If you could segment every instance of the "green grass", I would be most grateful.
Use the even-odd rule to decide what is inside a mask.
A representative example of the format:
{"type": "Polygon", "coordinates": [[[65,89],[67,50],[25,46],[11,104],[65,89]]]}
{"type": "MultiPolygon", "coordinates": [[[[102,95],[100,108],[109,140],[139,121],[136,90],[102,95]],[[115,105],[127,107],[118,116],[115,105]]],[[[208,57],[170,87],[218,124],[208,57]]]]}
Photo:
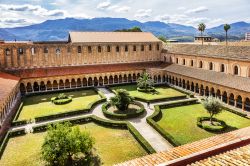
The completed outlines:
{"type": "MultiPolygon", "coordinates": [[[[84,125],[80,125],[81,130],[85,130],[89,131],[91,135],[95,138],[95,146],[94,146],[104,165],[111,165],[129,160],[134,158],[143,156],[147,154],[146,152],[134,138],[129,132],[128,130],[117,129],[113,129],[100,126],[93,123],[89,123],[84,125]]],[[[46,164],[41,160],[40,155],[40,151],[46,132],[42,133],[30,134],[13,138],[10,139],[3,154],[2,158],[0,162],[0,165],[5,166],[41,166],[46,164]]]]}
{"type": "Polygon", "coordinates": [[[64,94],[72,97],[72,102],[66,104],[60,105],[56,105],[51,102],[51,98],[53,97],[57,97],[60,93],[47,94],[34,96],[25,97],[23,103],[24,101],[24,104],[20,114],[18,118],[18,120],[28,120],[38,116],[42,116],[59,113],[89,108],[91,103],[95,102],[99,100],[100,100],[100,96],[93,90],[78,90],[80,91],[65,92],[64,94]]]}
{"type": "Polygon", "coordinates": [[[183,96],[187,96],[186,95],[180,92],[169,87],[163,87],[165,86],[160,87],[156,87],[157,94],[150,93],[146,93],[137,91],[137,86],[135,85],[125,85],[121,86],[116,86],[111,88],[112,90],[121,89],[125,89],[129,92],[131,96],[147,100],[168,99],[167,98],[183,96]]]}
{"type": "MultiPolygon", "coordinates": [[[[161,119],[157,122],[164,130],[174,137],[174,139],[180,143],[180,144],[184,144],[196,141],[205,138],[216,135],[215,133],[212,133],[200,128],[196,125],[197,119],[197,117],[205,116],[209,116],[202,104],[192,104],[194,105],[183,106],[170,108],[166,109],[162,109],[163,115],[161,119]]],[[[250,120],[237,115],[227,111],[224,111],[221,113],[214,117],[216,118],[225,121],[228,126],[229,124],[229,128],[224,132],[228,132],[237,129],[243,128],[249,126],[250,126],[250,120]]]]}

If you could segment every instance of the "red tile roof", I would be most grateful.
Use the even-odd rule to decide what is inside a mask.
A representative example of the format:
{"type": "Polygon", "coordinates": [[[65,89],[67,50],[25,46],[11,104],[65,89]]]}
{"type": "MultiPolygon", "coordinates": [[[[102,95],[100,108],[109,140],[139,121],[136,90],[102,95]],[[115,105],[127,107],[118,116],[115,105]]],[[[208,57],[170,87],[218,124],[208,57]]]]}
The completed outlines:
{"type": "Polygon", "coordinates": [[[68,75],[89,74],[95,73],[114,72],[123,71],[140,70],[154,67],[163,68],[167,66],[167,64],[160,62],[144,62],[146,63],[141,63],[115,64],[95,65],[76,66],[72,67],[63,67],[47,68],[27,69],[21,69],[13,71],[8,71],[14,73],[22,78],[33,78],[44,77],[61,76],[68,75]]]}

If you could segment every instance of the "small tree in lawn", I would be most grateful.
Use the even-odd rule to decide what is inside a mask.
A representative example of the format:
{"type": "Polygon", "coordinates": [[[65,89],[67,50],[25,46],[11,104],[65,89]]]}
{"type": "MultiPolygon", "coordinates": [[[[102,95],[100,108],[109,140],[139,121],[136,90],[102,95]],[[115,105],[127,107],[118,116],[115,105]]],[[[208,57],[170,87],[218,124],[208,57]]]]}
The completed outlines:
{"type": "Polygon", "coordinates": [[[146,90],[144,91],[148,91],[148,89],[151,89],[154,85],[154,81],[150,76],[148,73],[144,72],[143,73],[138,79],[137,82],[137,86],[140,88],[146,90]]]}
{"type": "Polygon", "coordinates": [[[210,116],[210,123],[213,124],[213,116],[218,114],[222,111],[222,107],[220,101],[218,99],[211,97],[206,98],[203,102],[203,105],[209,114],[210,116]]]}
{"type": "Polygon", "coordinates": [[[122,111],[126,111],[127,110],[130,103],[133,102],[133,97],[130,96],[128,92],[124,89],[118,89],[117,91],[116,89],[116,94],[115,96],[110,98],[110,102],[111,106],[115,106],[118,110],[122,111]]]}
{"type": "Polygon", "coordinates": [[[51,124],[48,128],[48,132],[45,138],[44,142],[42,146],[42,152],[41,150],[42,157],[48,164],[53,165],[65,165],[67,164],[72,165],[73,161],[73,159],[77,159],[80,155],[85,161],[86,162],[90,162],[92,161],[87,161],[85,160],[89,160],[91,155],[92,155],[92,149],[94,144],[94,140],[93,139],[88,132],[81,132],[78,126],[76,127],[71,127],[72,125],[68,122],[64,123],[59,123],[53,126],[51,124]]]}

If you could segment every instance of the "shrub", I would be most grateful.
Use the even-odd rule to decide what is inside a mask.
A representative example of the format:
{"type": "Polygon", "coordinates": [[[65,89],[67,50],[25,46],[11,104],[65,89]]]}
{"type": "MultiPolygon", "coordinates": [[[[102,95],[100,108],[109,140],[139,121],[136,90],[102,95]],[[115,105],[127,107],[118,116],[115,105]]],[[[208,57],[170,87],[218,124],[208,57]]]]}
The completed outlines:
{"type": "Polygon", "coordinates": [[[138,87],[142,90],[146,92],[148,92],[148,90],[152,90],[154,85],[154,81],[150,76],[148,73],[144,72],[143,73],[138,79],[137,82],[137,87],[138,87]]]}
{"type": "Polygon", "coordinates": [[[205,131],[218,132],[223,131],[227,128],[227,124],[224,121],[216,119],[217,118],[212,118],[212,121],[215,122],[219,122],[220,124],[220,126],[206,125],[201,122],[206,121],[210,121],[210,117],[198,117],[197,120],[197,126],[201,128],[207,130],[205,131]]]}
{"type": "Polygon", "coordinates": [[[129,104],[133,102],[133,97],[131,97],[129,93],[124,89],[117,89],[116,92],[115,96],[110,98],[110,105],[115,106],[118,110],[122,111],[126,111],[128,108],[129,104]]]}
{"type": "Polygon", "coordinates": [[[51,102],[57,105],[66,104],[72,101],[72,97],[67,96],[63,93],[62,93],[57,96],[59,97],[53,97],[51,98],[51,102]]]}
{"type": "Polygon", "coordinates": [[[105,117],[113,119],[121,119],[119,120],[133,118],[137,117],[141,115],[145,112],[145,109],[143,105],[138,102],[132,102],[134,103],[130,103],[133,104],[140,106],[140,109],[137,109],[136,112],[130,113],[119,114],[110,112],[108,110],[109,106],[110,107],[112,106],[108,103],[105,103],[102,105],[102,109],[103,113],[105,116],[105,117]]]}

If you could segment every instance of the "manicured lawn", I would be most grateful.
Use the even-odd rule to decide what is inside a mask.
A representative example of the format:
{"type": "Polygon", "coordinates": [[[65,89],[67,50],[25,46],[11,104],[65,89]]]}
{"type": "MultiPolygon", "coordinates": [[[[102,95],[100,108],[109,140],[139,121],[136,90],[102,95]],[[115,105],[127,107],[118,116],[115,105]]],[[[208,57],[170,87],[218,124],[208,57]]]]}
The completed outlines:
{"type": "Polygon", "coordinates": [[[185,97],[186,95],[180,92],[169,87],[163,87],[165,86],[159,87],[154,88],[156,89],[157,93],[153,94],[154,93],[146,93],[137,91],[137,86],[135,85],[125,85],[123,86],[116,86],[111,88],[112,90],[121,89],[125,89],[129,92],[131,96],[143,99],[148,100],[165,99],[173,97],[178,97],[183,96],[185,97]]]}
{"type": "Polygon", "coordinates": [[[35,96],[32,96],[24,98],[24,105],[20,114],[18,120],[28,120],[38,116],[43,116],[51,114],[54,114],[62,112],[77,110],[89,108],[91,103],[98,101],[101,97],[93,90],[81,90],[77,91],[67,92],[63,93],[65,94],[72,97],[72,102],[71,102],[67,104],[60,105],[56,105],[51,102],[51,98],[53,97],[57,97],[60,93],[47,94],[35,96]]]}
{"type": "MultiPolygon", "coordinates": [[[[127,130],[115,129],[108,128],[97,125],[93,123],[88,123],[80,126],[81,130],[85,130],[89,131],[91,135],[95,138],[95,147],[104,165],[111,165],[135,158],[143,156],[147,154],[143,148],[140,145],[127,130]]],[[[1,160],[0,165],[7,166],[35,166],[44,165],[44,162],[40,158],[40,150],[46,133],[30,134],[23,136],[12,138],[9,141],[7,145],[1,160]]]]}
{"type": "MultiPolygon", "coordinates": [[[[163,115],[163,117],[157,122],[161,127],[175,138],[179,143],[184,144],[192,142],[215,135],[215,133],[212,133],[204,130],[198,127],[196,124],[197,117],[204,116],[209,116],[202,104],[192,104],[194,105],[183,106],[170,108],[166,109],[162,109],[163,115]]],[[[230,127],[224,132],[229,132],[229,131],[250,126],[250,120],[237,115],[227,111],[223,111],[222,113],[216,116],[216,118],[225,121],[230,127]]]]}

